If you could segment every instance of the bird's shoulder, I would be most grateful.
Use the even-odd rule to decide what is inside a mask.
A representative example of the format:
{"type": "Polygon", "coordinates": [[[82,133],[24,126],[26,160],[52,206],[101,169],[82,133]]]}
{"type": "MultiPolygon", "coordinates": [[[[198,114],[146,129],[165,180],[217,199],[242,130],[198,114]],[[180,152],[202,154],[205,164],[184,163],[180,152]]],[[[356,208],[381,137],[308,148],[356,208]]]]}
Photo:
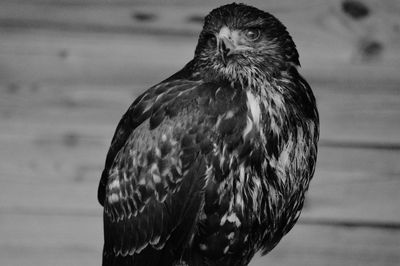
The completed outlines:
{"type": "Polygon", "coordinates": [[[151,124],[149,130],[156,128],[165,117],[171,116],[175,116],[182,106],[182,103],[189,103],[191,99],[195,98],[199,88],[202,82],[181,78],[183,79],[169,79],[158,84],[150,88],[139,96],[135,100],[130,106],[120,120],[113,136],[110,147],[107,154],[104,169],[100,181],[98,191],[98,201],[103,205],[105,197],[105,186],[107,182],[109,171],[117,155],[126,143],[132,132],[136,130],[140,125],[146,122],[151,124]]]}
{"type": "MultiPolygon", "coordinates": [[[[140,169],[142,173],[148,171],[155,171],[155,167],[158,167],[159,175],[167,171],[180,171],[191,163],[195,155],[207,156],[210,151],[222,140],[233,148],[241,138],[241,132],[245,125],[245,101],[240,92],[234,92],[227,84],[185,80],[174,80],[165,82],[154,87],[147,91],[134,102],[121,120],[113,139],[110,149],[112,159],[106,167],[108,171],[106,183],[111,184],[115,172],[123,171],[125,175],[137,179],[132,181],[139,185],[142,177],[149,178],[149,176],[128,172],[140,169]],[[128,166],[124,165],[129,161],[137,164],[128,166]]],[[[167,176],[161,175],[162,180],[167,176]]],[[[165,183],[163,187],[169,187],[165,183]]]]}
{"type": "MultiPolygon", "coordinates": [[[[105,196],[108,201],[105,205],[109,207],[115,202],[124,200],[117,196],[121,192],[127,192],[127,197],[139,195],[135,202],[135,208],[130,211],[134,213],[141,210],[150,198],[163,203],[167,194],[174,193],[201,151],[197,142],[206,141],[203,132],[208,131],[204,116],[200,111],[198,105],[199,97],[197,90],[201,85],[188,82],[179,82],[163,85],[162,92],[158,91],[150,97],[144,97],[128,110],[127,114],[131,120],[138,120],[137,125],[123,128],[130,133],[113,159],[112,163],[108,168],[105,196]],[[125,191],[124,185],[134,190],[125,191]]],[[[150,90],[148,95],[154,92],[150,90]]]]}

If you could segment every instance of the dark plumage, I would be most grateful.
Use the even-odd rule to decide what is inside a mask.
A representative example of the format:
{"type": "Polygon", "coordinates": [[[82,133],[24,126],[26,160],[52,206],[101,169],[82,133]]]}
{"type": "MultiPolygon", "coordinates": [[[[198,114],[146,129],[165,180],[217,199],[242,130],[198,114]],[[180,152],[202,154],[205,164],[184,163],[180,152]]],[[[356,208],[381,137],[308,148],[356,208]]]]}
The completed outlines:
{"type": "Polygon", "coordinates": [[[292,227],[298,218],[304,202],[304,197],[315,169],[319,131],[318,114],[313,94],[308,84],[296,70],[299,65],[298,54],[294,43],[283,25],[270,14],[244,4],[229,4],[213,10],[206,18],[193,59],[181,70],[166,80],[150,88],[134,101],[119,123],[113,138],[99,185],[98,200],[104,207],[104,238],[103,265],[247,265],[256,251],[269,252],[292,227]]]}

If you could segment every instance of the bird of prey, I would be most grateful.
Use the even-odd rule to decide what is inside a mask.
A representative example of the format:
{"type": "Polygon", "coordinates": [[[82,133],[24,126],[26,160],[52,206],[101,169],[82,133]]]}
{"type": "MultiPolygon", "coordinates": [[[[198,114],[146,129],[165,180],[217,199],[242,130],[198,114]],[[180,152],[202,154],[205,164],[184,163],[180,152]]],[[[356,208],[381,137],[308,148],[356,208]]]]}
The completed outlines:
{"type": "Polygon", "coordinates": [[[118,124],[107,156],[98,191],[98,200],[104,207],[104,233],[103,266],[144,265],[248,265],[255,252],[268,253],[293,226],[299,217],[307,190],[315,168],[319,135],[319,118],[314,96],[310,87],[298,71],[300,64],[295,44],[283,24],[271,14],[247,5],[233,3],[214,9],[206,16],[193,59],[175,74],[146,91],[133,102],[118,124]]]}

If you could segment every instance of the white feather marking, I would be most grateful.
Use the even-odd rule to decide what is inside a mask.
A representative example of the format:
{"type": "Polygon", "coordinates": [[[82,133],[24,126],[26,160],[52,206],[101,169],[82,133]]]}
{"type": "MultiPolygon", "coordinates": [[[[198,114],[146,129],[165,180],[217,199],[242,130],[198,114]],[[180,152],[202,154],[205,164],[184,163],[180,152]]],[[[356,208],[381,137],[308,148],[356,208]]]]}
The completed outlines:
{"type": "Polygon", "coordinates": [[[137,250],[135,252],[138,254],[144,249],[148,246],[149,243],[148,242],[143,245],[135,249],[137,250]]]}
{"type": "Polygon", "coordinates": [[[207,166],[206,171],[205,182],[206,180],[204,187],[204,188],[207,187],[208,184],[211,179],[211,176],[212,178],[214,172],[213,169],[212,165],[208,165],[210,166],[207,166]]]}
{"type": "Polygon", "coordinates": [[[259,210],[260,198],[261,196],[262,198],[262,192],[261,183],[260,179],[256,176],[255,175],[252,179],[253,183],[254,181],[254,186],[252,190],[251,189],[253,204],[253,209],[254,211],[258,211],[259,210]]]}
{"type": "Polygon", "coordinates": [[[156,156],[160,158],[161,156],[161,150],[157,147],[156,146],[155,152],[156,156]]]}
{"type": "Polygon", "coordinates": [[[290,149],[289,141],[288,143],[282,151],[280,155],[278,161],[279,159],[279,164],[282,166],[286,166],[288,164],[290,149]]]}
{"type": "Polygon", "coordinates": [[[201,244],[199,245],[200,249],[204,251],[205,250],[207,250],[207,246],[205,244],[201,244]]]}
{"type": "Polygon", "coordinates": [[[110,190],[118,188],[117,189],[121,188],[120,187],[120,183],[118,179],[117,178],[115,179],[109,184],[109,188],[110,190]]]}
{"type": "Polygon", "coordinates": [[[272,115],[271,118],[271,127],[272,131],[273,131],[278,135],[280,131],[280,129],[275,120],[276,118],[275,119],[272,115]]]}
{"type": "Polygon", "coordinates": [[[159,172],[158,167],[159,166],[155,163],[153,163],[150,169],[150,173],[154,174],[159,172]]]}
{"type": "Polygon", "coordinates": [[[276,168],[277,166],[278,161],[277,160],[275,157],[276,156],[272,156],[269,158],[269,162],[272,168],[276,168]]]}
{"type": "Polygon", "coordinates": [[[223,251],[224,255],[225,254],[227,253],[229,249],[229,245],[225,247],[223,251]]]}
{"type": "Polygon", "coordinates": [[[240,193],[236,194],[236,205],[238,205],[243,211],[244,207],[244,202],[240,193]]]}
{"type": "Polygon", "coordinates": [[[241,224],[241,223],[235,212],[231,212],[229,216],[227,216],[226,220],[230,222],[235,224],[237,226],[235,227],[239,227],[241,224]]]}
{"type": "Polygon", "coordinates": [[[226,112],[225,117],[227,119],[229,119],[233,117],[234,116],[234,112],[232,110],[228,110],[230,111],[226,112]]]}
{"type": "Polygon", "coordinates": [[[120,190],[118,194],[119,198],[124,199],[127,197],[124,198],[122,191],[120,190]]]}
{"type": "Polygon", "coordinates": [[[282,183],[286,183],[287,176],[285,170],[291,165],[290,158],[290,154],[294,147],[294,143],[292,138],[291,135],[288,141],[283,148],[282,152],[280,154],[276,164],[277,175],[278,177],[282,182],[282,183]]]}
{"type": "Polygon", "coordinates": [[[253,123],[249,117],[247,117],[247,121],[246,126],[243,132],[243,139],[246,139],[247,135],[251,132],[253,127],[253,123]]]}
{"type": "Polygon", "coordinates": [[[154,183],[158,184],[159,183],[161,182],[161,177],[159,175],[155,174],[153,174],[153,179],[154,183]]]}
{"type": "Polygon", "coordinates": [[[223,226],[224,225],[227,219],[227,214],[226,214],[221,218],[220,225],[223,226]]]}
{"type": "Polygon", "coordinates": [[[250,111],[254,122],[257,128],[259,128],[260,122],[261,113],[260,106],[259,102],[250,90],[247,90],[246,94],[247,96],[247,106],[250,111]]]}
{"type": "Polygon", "coordinates": [[[240,183],[244,184],[245,174],[245,168],[243,162],[240,166],[239,170],[240,174],[239,172],[239,177],[240,183]]]}
{"type": "MultiPolygon", "coordinates": [[[[284,108],[284,104],[282,96],[280,94],[273,91],[269,94],[269,95],[271,99],[278,108],[284,108]]],[[[279,89],[279,86],[278,87],[279,89]]]]}
{"type": "Polygon", "coordinates": [[[151,102],[149,102],[146,106],[142,112],[142,114],[147,112],[148,111],[153,107],[153,103],[151,102]]]}
{"type": "Polygon", "coordinates": [[[240,227],[241,223],[235,212],[231,212],[230,214],[226,213],[221,219],[220,225],[223,226],[225,223],[227,221],[231,223],[235,224],[236,227],[240,227]]]}
{"type": "Polygon", "coordinates": [[[311,139],[315,138],[314,137],[315,126],[314,122],[310,121],[308,123],[310,135],[311,135],[311,139]]]}
{"type": "Polygon", "coordinates": [[[160,240],[160,236],[153,236],[153,239],[150,240],[150,244],[153,245],[154,245],[158,244],[160,240]]]}
{"type": "Polygon", "coordinates": [[[116,194],[114,193],[108,196],[108,202],[111,204],[119,201],[119,196],[116,194]]]}
{"type": "Polygon", "coordinates": [[[222,120],[222,115],[219,115],[217,119],[217,121],[215,127],[218,128],[222,120]]]}
{"type": "Polygon", "coordinates": [[[254,183],[256,187],[256,189],[261,189],[261,182],[259,178],[253,178],[254,183]]]}
{"type": "Polygon", "coordinates": [[[138,184],[141,185],[145,185],[146,184],[146,180],[143,176],[139,181],[138,184]]]}

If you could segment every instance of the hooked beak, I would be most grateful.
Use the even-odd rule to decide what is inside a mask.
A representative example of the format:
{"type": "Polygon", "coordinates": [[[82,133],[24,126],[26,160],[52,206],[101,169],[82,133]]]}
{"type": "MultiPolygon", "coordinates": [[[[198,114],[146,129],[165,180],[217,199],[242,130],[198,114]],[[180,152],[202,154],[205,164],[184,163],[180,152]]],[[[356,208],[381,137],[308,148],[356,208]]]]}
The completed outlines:
{"type": "Polygon", "coordinates": [[[226,67],[227,62],[227,58],[231,55],[234,54],[237,48],[235,44],[235,41],[230,30],[226,27],[223,27],[220,31],[218,35],[218,47],[219,53],[221,56],[222,61],[226,67]]]}

